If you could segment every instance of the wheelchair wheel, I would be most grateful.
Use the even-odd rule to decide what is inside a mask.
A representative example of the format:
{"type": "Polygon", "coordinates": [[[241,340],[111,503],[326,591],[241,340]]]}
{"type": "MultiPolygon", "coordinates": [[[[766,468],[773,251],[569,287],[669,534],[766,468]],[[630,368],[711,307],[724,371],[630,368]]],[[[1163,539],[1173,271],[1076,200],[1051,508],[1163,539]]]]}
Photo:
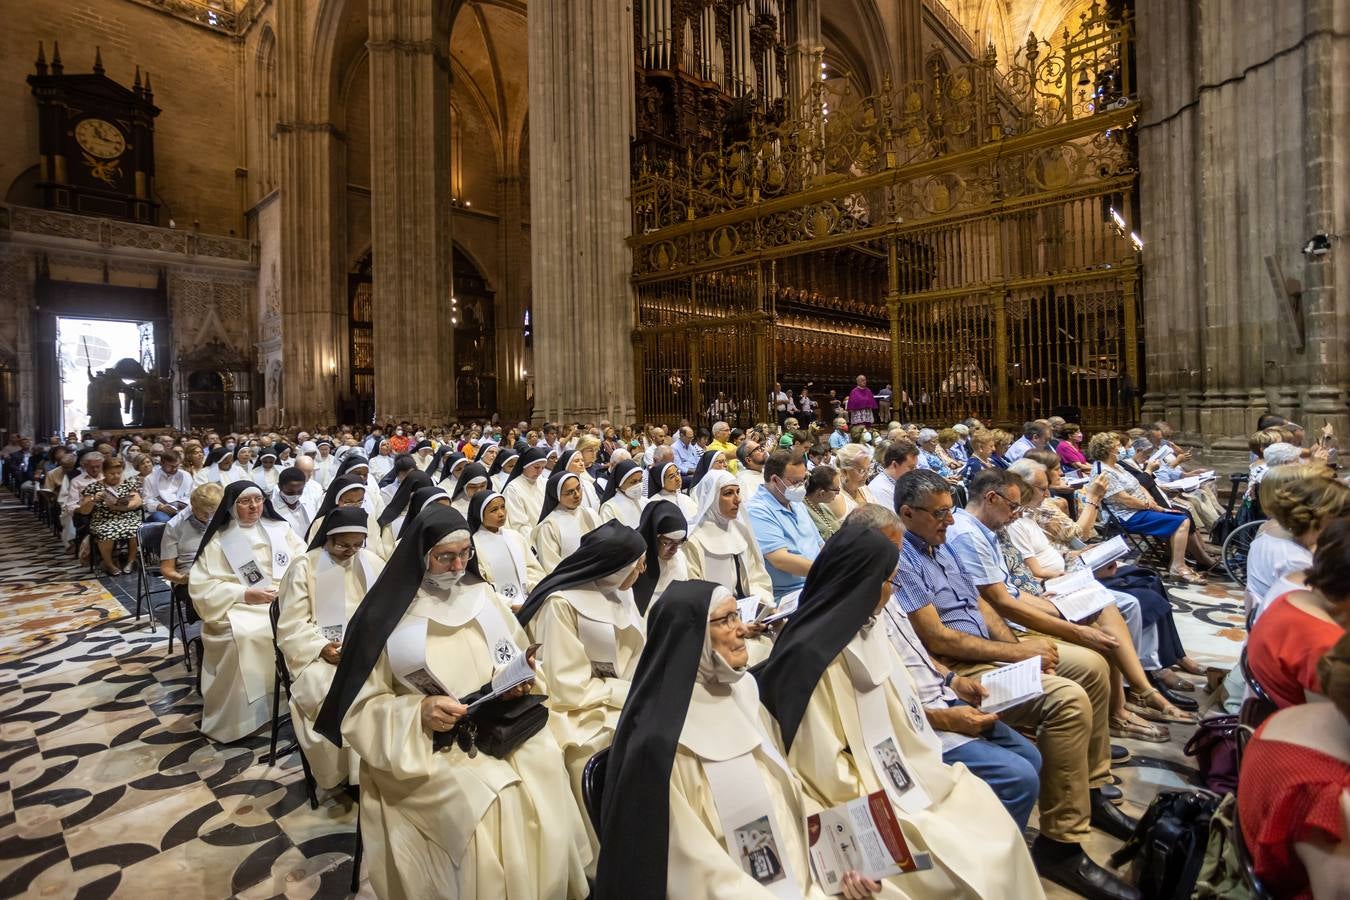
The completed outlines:
{"type": "Polygon", "coordinates": [[[1229,576],[1241,586],[1245,588],[1247,581],[1247,559],[1250,546],[1263,522],[1259,521],[1251,521],[1232,531],[1225,539],[1222,546],[1222,562],[1229,576]]]}

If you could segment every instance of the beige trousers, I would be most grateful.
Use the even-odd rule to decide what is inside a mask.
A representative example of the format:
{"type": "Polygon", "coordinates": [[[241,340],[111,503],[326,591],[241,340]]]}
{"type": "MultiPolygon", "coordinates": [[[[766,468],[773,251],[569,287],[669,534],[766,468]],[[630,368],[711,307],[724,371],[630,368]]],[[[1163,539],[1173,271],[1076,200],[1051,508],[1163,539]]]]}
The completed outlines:
{"type": "MultiPolygon", "coordinates": [[[[1042,675],[1043,695],[1000,713],[1000,718],[1014,728],[1034,730],[1043,761],[1039,798],[1039,831],[1047,837],[1060,842],[1084,843],[1090,832],[1090,789],[1108,784],[1110,777],[1109,702],[1110,694],[1109,665],[1097,652],[1051,638],[1058,645],[1059,661],[1054,675],[1042,675]]],[[[975,676],[998,667],[998,664],[958,663],[953,666],[960,675],[975,676]]]]}

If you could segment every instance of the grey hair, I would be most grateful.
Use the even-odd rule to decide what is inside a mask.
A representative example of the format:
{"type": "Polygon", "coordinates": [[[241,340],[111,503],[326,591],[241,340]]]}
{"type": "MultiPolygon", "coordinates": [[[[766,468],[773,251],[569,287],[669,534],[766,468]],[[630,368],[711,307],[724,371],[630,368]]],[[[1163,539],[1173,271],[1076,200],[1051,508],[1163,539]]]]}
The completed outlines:
{"type": "Polygon", "coordinates": [[[1018,460],[1009,466],[1008,470],[1029,482],[1038,474],[1045,473],[1048,471],[1046,466],[1034,460],[1023,458],[1018,460]]]}
{"type": "Polygon", "coordinates": [[[846,443],[836,451],[836,458],[840,467],[855,467],[860,459],[865,459],[870,463],[872,452],[867,446],[857,443],[846,443]]]}
{"type": "Polygon", "coordinates": [[[844,524],[849,525],[858,525],[882,531],[889,529],[898,529],[903,530],[904,526],[898,515],[893,511],[879,504],[868,503],[860,505],[847,515],[844,524]]]}
{"type": "Polygon", "coordinates": [[[894,491],[894,508],[898,511],[903,506],[917,507],[926,504],[930,497],[940,494],[952,495],[952,485],[934,471],[922,467],[906,473],[897,480],[894,491]]]}
{"type": "Polygon", "coordinates": [[[938,436],[938,432],[930,428],[925,428],[920,430],[918,437],[918,444],[924,444],[936,439],[938,436]]]}
{"type": "Polygon", "coordinates": [[[1288,442],[1276,442],[1267,447],[1263,452],[1263,460],[1268,467],[1298,462],[1301,457],[1302,449],[1288,442]]]}
{"type": "Polygon", "coordinates": [[[724,421],[718,421],[713,424],[711,430],[714,434],[720,430],[730,430],[730,427],[728,423],[724,421]]]}

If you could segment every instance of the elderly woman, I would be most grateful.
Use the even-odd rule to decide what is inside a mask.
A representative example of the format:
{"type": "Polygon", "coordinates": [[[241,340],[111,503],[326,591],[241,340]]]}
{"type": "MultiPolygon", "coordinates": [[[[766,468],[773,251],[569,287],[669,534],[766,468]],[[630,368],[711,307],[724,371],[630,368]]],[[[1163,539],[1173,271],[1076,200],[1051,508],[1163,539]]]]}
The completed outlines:
{"type": "Polygon", "coordinates": [[[305,552],[305,546],[286,522],[274,512],[258,486],[251,481],[237,481],[229,485],[202,538],[196,560],[189,571],[188,588],[193,607],[202,620],[203,659],[201,672],[203,704],[201,731],[209,738],[224,743],[239,740],[271,722],[272,711],[271,697],[275,675],[275,660],[268,608],[278,595],[277,587],[294,558],[305,552]]]}
{"type": "Polygon", "coordinates": [[[347,623],[383,568],[383,561],[364,546],[371,526],[366,512],[359,504],[333,509],[325,518],[311,541],[307,552],[296,557],[279,587],[279,617],[276,630],[278,644],[292,679],[289,704],[296,737],[319,787],[330,791],[345,781],[356,785],[359,760],[349,750],[345,753],[314,731],[314,722],[330,688],[340,659],[347,623]]]}
{"type": "MultiPolygon", "coordinates": [[[[823,900],[826,895],[816,883],[808,857],[807,808],[800,784],[787,764],[773,722],[760,704],[754,679],[746,676],[749,656],[735,598],[725,587],[695,580],[675,585],[649,618],[653,645],[639,662],[628,707],[620,719],[606,769],[601,852],[594,896],[599,900],[688,896],[693,885],[708,900],[768,900],[785,896],[823,900]],[[759,845],[734,854],[727,846],[744,846],[737,833],[749,822],[763,822],[759,845]]],[[[844,897],[862,899],[881,888],[854,872],[839,873],[844,897]]]]}
{"type": "Polygon", "coordinates": [[[517,532],[528,545],[533,528],[539,520],[545,497],[546,473],[549,451],[534,446],[523,453],[507,478],[500,492],[506,502],[508,526],[517,532]]]}
{"type": "MultiPolygon", "coordinates": [[[[581,789],[583,769],[593,755],[610,744],[618,718],[628,696],[631,679],[645,643],[645,624],[631,589],[643,571],[646,546],[638,532],[611,520],[583,537],[579,547],[533,590],[518,614],[519,621],[545,649],[542,659],[542,672],[549,684],[550,725],[563,751],[575,795],[577,810],[583,808],[581,789]]],[[[588,822],[587,832],[594,848],[598,846],[588,822]]]]}
{"type": "Polygon", "coordinates": [[[872,450],[864,444],[851,442],[839,448],[835,460],[841,482],[839,496],[840,508],[836,509],[836,517],[841,521],[857,507],[872,502],[866,486],[872,475],[872,450]]]}
{"type": "Polygon", "coordinates": [[[841,496],[841,486],[838,472],[830,465],[817,465],[808,476],[805,503],[808,513],[820,536],[822,541],[828,540],[841,526],[841,521],[834,508],[835,501],[841,496]]]}
{"type": "Polygon", "coordinates": [[[738,479],[728,472],[714,471],[700,486],[698,516],[684,546],[690,578],[711,581],[732,590],[738,598],[756,596],[763,606],[775,607],[771,582],[752,529],[739,515],[742,501],[738,479]]]}
{"type": "Polygon", "coordinates": [[[994,467],[1006,469],[1011,462],[1005,456],[1013,440],[1012,435],[1001,429],[994,429],[990,432],[993,443],[993,447],[990,456],[990,461],[994,467]]]}
{"type": "Polygon", "coordinates": [[[1117,459],[1120,443],[1118,436],[1110,431],[1096,434],[1090,441],[1087,456],[1109,480],[1104,502],[1127,532],[1168,539],[1171,549],[1170,578],[1189,584],[1202,586],[1206,581],[1186,564],[1187,545],[1191,537],[1189,516],[1185,512],[1164,507],[1156,503],[1135,477],[1124,469],[1117,459]]]}
{"type": "Polygon", "coordinates": [[[561,751],[546,726],[509,745],[481,746],[477,731],[466,727],[492,715],[534,715],[545,686],[540,676],[471,711],[468,704],[523,653],[530,664],[528,640],[504,601],[488,584],[463,577],[473,552],[466,521],[450,507],[432,506],[410,523],[397,550],[351,620],[332,685],[316,723],[317,731],[335,743],[346,742],[360,758],[361,831],[375,894],[382,898],[473,897],[582,899],[588,894],[584,870],[589,858],[578,810],[571,798],[561,751]]]}
{"type": "Polygon", "coordinates": [[[1259,530],[1248,551],[1246,595],[1248,610],[1258,617],[1277,585],[1282,593],[1295,588],[1288,576],[1310,567],[1319,536],[1331,520],[1350,513],[1350,487],[1335,479],[1333,471],[1321,464],[1282,465],[1268,472],[1260,490],[1261,507],[1271,517],[1259,530]]]}
{"type": "Polygon", "coordinates": [[[928,852],[933,866],[884,881],[883,897],[1042,897],[1040,882],[1019,829],[989,786],[963,766],[946,766],[941,760],[941,742],[926,719],[909,671],[876,619],[891,597],[891,581],[896,573],[896,546],[879,531],[863,525],[847,525],[826,544],[812,566],[797,610],[780,634],[769,661],[755,671],[764,703],[779,725],[788,760],[811,802],[828,808],[877,791],[885,791],[912,853],[928,852]]]}
{"type": "Polygon", "coordinates": [[[97,548],[104,570],[110,575],[130,573],[137,556],[137,533],[143,519],[141,511],[143,501],[140,492],[140,479],[136,476],[124,477],[125,463],[121,457],[111,455],[102,465],[103,480],[89,483],[82,490],[76,512],[90,517],[89,531],[91,539],[97,548]],[[114,541],[125,540],[129,543],[127,564],[119,570],[112,556],[114,541]]]}

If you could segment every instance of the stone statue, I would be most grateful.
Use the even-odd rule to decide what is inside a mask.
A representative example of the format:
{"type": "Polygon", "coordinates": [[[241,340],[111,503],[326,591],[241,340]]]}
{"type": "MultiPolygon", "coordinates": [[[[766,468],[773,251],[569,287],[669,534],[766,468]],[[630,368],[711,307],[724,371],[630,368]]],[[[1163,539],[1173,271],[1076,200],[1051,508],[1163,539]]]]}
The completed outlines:
{"type": "Polygon", "coordinates": [[[96,376],[89,366],[89,382],[87,392],[87,406],[91,428],[119,428],[123,425],[121,413],[122,409],[121,396],[124,386],[120,378],[108,370],[101,370],[96,376]]]}

